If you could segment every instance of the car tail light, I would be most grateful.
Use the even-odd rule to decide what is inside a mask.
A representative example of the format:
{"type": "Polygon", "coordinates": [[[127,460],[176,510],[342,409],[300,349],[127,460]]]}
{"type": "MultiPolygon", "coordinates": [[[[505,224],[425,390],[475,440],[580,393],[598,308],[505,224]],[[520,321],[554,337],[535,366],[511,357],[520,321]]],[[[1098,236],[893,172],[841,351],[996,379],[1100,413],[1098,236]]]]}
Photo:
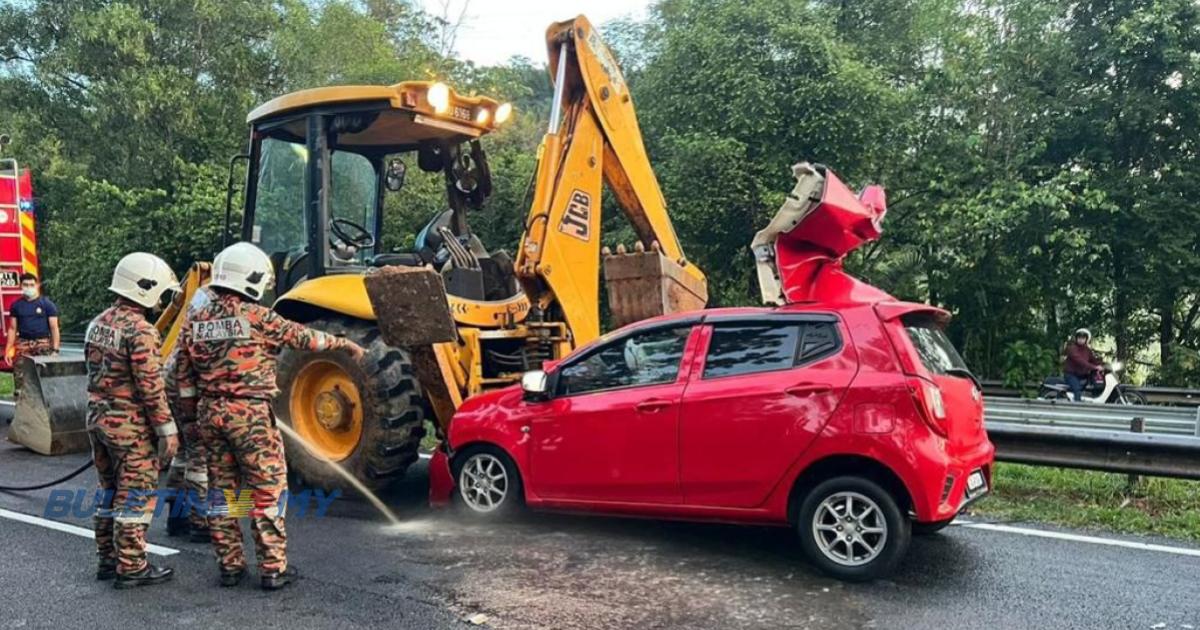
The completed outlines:
{"type": "Polygon", "coordinates": [[[935,384],[923,378],[911,377],[908,380],[908,387],[918,411],[927,424],[938,434],[944,437],[947,435],[945,406],[940,388],[935,384]]]}

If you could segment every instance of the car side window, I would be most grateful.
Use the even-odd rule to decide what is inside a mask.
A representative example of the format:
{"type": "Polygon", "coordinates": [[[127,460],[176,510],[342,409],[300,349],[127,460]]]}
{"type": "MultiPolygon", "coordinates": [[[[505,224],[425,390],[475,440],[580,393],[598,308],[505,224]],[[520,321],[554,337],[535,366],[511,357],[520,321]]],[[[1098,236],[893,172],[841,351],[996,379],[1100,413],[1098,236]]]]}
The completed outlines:
{"type": "Polygon", "coordinates": [[[800,346],[796,361],[797,366],[806,364],[826,357],[836,353],[840,346],[840,339],[835,322],[812,322],[803,324],[801,334],[800,346]]]}
{"type": "Polygon", "coordinates": [[[787,369],[817,360],[835,352],[839,346],[836,326],[831,322],[753,322],[722,324],[715,324],[707,355],[703,375],[705,379],[787,369]]]}
{"type": "Polygon", "coordinates": [[[604,390],[647,385],[670,383],[676,380],[687,339],[691,331],[689,326],[653,330],[634,334],[615,340],[591,352],[585,357],[562,368],[558,376],[557,395],[572,395],[604,390]]]}

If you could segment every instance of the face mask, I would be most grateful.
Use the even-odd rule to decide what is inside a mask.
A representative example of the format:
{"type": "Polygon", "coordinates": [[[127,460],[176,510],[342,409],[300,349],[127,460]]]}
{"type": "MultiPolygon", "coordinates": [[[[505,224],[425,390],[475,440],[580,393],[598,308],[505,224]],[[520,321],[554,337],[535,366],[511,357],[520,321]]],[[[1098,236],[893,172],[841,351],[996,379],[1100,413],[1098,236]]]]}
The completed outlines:
{"type": "Polygon", "coordinates": [[[37,297],[38,293],[38,289],[34,287],[22,287],[22,295],[27,299],[31,300],[37,297]]]}

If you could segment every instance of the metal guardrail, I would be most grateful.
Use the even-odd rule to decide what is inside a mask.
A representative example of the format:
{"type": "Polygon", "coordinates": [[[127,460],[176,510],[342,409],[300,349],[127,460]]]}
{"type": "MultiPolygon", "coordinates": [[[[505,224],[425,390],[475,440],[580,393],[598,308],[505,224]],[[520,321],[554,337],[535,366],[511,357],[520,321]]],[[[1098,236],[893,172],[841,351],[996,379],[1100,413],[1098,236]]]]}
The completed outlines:
{"type": "Polygon", "coordinates": [[[1200,409],[1146,405],[1106,405],[995,398],[985,399],[985,416],[989,436],[996,448],[996,459],[1009,462],[1200,480],[1200,409]]]}
{"type": "MultiPolygon", "coordinates": [[[[1149,403],[1159,405],[1200,406],[1200,390],[1176,387],[1141,386],[1134,388],[1143,394],[1149,403]]],[[[1000,381],[984,380],[982,384],[985,396],[1007,398],[1018,398],[1022,397],[1022,391],[1018,389],[1007,387],[1000,381]]],[[[1030,383],[1026,385],[1026,391],[1037,392],[1041,385],[1037,383],[1030,383]]]]}
{"type": "Polygon", "coordinates": [[[989,437],[995,446],[997,460],[1025,464],[1074,468],[1121,473],[1200,480],[1200,439],[1184,436],[1126,433],[1104,430],[1078,429],[1050,426],[1031,426],[996,423],[988,427],[989,437]]]}
{"type": "Polygon", "coordinates": [[[1055,401],[985,397],[985,417],[989,424],[999,422],[1017,424],[1123,431],[1130,431],[1136,418],[1144,419],[1144,433],[1182,435],[1200,437],[1200,408],[1171,407],[1152,405],[1129,405],[1074,403],[1055,401]]]}

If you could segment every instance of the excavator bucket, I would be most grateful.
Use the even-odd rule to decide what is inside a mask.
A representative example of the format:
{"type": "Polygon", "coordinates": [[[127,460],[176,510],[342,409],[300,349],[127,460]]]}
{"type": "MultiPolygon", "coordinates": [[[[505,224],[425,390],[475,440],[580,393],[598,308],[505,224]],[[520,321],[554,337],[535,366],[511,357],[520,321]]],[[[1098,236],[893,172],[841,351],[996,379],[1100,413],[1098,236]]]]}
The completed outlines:
{"type": "Polygon", "coordinates": [[[603,260],[604,274],[613,327],[617,327],[648,318],[666,314],[701,309],[705,306],[708,297],[706,283],[685,271],[684,266],[661,253],[655,242],[649,250],[644,250],[639,242],[634,252],[626,252],[622,246],[613,254],[605,250],[603,260]]]}
{"type": "Polygon", "coordinates": [[[880,237],[886,202],[883,188],[870,185],[857,196],[830,170],[818,165],[800,163],[793,166],[796,184],[768,226],[756,234],[752,244],[763,302],[769,304],[780,304],[819,301],[830,303],[853,300],[892,299],[886,293],[847,274],[841,266],[845,256],[863,245],[880,237]]]}
{"type": "Polygon", "coordinates": [[[80,355],[66,354],[61,356],[32,357],[21,360],[15,368],[21,371],[22,387],[17,399],[13,421],[8,433],[10,441],[23,445],[40,454],[49,455],[84,452],[91,448],[86,428],[87,390],[86,366],[80,355]]]}

